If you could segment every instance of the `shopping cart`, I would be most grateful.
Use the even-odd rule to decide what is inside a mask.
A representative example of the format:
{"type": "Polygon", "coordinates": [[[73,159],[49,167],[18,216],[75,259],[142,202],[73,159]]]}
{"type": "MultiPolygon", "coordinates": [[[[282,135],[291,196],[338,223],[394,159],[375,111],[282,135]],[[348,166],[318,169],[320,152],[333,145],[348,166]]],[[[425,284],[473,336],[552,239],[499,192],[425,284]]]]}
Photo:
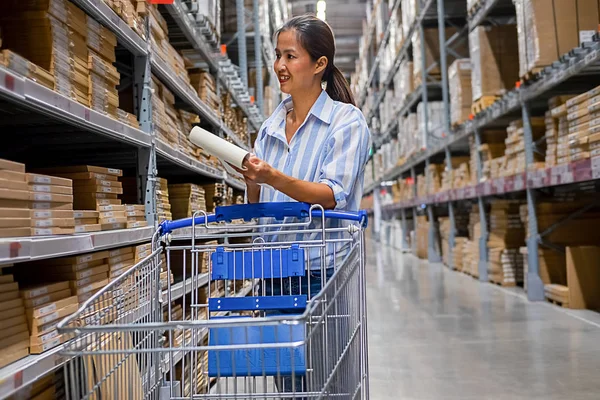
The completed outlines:
{"type": "Polygon", "coordinates": [[[264,203],[259,204],[218,207],[213,215],[198,211],[192,218],[163,222],[152,238],[152,253],[85,302],[76,313],[60,323],[58,330],[71,338],[62,354],[67,358],[65,374],[68,399],[368,399],[367,333],[363,228],[367,221],[366,214],[332,211],[302,203],[264,203]],[[181,277],[183,284],[172,285],[171,274],[181,277]],[[180,238],[187,233],[186,240],[170,241],[176,231],[180,238]],[[239,219],[253,224],[237,224],[239,219]]]}

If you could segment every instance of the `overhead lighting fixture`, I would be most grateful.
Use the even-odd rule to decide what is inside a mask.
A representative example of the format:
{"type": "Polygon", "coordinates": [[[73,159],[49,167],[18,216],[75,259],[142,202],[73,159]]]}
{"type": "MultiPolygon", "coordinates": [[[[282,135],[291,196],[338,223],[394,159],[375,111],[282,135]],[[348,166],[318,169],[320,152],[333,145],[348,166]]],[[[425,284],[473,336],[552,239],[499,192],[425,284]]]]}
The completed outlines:
{"type": "Polygon", "coordinates": [[[319,0],[317,3],[317,18],[321,19],[321,20],[325,21],[326,17],[326,1],[324,0],[319,0]]]}

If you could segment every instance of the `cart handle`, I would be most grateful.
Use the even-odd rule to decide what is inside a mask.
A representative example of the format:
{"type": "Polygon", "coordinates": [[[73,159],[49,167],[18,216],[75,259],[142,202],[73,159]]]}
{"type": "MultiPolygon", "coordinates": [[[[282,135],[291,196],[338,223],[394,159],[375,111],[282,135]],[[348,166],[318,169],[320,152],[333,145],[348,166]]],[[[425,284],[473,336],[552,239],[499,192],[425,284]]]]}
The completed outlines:
{"type": "MultiPolygon", "coordinates": [[[[206,223],[219,222],[225,221],[230,222],[237,219],[242,219],[245,221],[249,221],[254,218],[272,217],[277,220],[281,220],[286,217],[307,218],[311,215],[314,217],[321,217],[322,211],[317,209],[310,210],[311,205],[307,203],[295,202],[272,202],[268,203],[258,203],[227,206],[217,206],[214,214],[209,214],[206,218],[206,223]]],[[[334,210],[325,210],[324,213],[325,218],[360,222],[363,227],[367,226],[368,218],[365,210],[354,212],[334,210]]],[[[174,230],[193,226],[192,217],[173,221],[163,221],[159,227],[161,236],[174,230]]],[[[200,215],[195,217],[195,225],[205,225],[205,215],[200,215]]]]}

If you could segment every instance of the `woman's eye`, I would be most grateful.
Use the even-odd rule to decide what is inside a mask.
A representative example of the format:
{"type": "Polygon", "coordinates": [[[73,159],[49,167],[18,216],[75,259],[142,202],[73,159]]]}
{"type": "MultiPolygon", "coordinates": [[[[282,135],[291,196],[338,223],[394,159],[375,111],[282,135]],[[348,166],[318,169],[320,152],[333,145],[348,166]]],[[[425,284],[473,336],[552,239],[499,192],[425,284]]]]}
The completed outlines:
{"type": "Polygon", "coordinates": [[[281,57],[281,55],[279,54],[277,54],[275,55],[276,59],[280,59],[281,57]]]}
{"type": "Polygon", "coordinates": [[[288,55],[288,59],[291,59],[296,58],[292,55],[288,55]]]}

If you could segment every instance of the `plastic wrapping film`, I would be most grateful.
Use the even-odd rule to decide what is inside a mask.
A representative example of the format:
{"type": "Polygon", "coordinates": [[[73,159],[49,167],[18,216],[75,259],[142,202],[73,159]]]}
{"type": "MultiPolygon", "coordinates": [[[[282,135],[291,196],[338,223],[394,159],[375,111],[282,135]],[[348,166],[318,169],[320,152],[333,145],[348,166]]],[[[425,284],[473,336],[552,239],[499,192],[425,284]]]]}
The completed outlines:
{"type": "Polygon", "coordinates": [[[436,144],[442,137],[444,126],[444,109],[443,102],[427,102],[427,123],[425,123],[425,110],[424,103],[420,103],[417,107],[418,123],[418,135],[417,150],[426,149],[436,144]]]}
{"type": "Polygon", "coordinates": [[[470,113],[472,100],[471,77],[471,64],[469,59],[459,59],[450,65],[448,70],[451,120],[451,124],[459,124],[468,119],[470,113]]]}
{"type": "Polygon", "coordinates": [[[467,10],[470,10],[472,8],[482,0],[467,0],[467,10]]]}
{"type": "Polygon", "coordinates": [[[407,37],[411,26],[415,19],[417,15],[418,9],[419,11],[418,4],[418,0],[402,0],[401,6],[402,12],[402,26],[403,36],[407,37]]]}
{"type": "Polygon", "coordinates": [[[391,89],[387,89],[384,99],[380,104],[379,108],[380,116],[380,121],[382,128],[385,128],[391,121],[394,115],[396,107],[396,104],[394,96],[394,91],[391,89]]]}
{"type": "Polygon", "coordinates": [[[471,62],[471,74],[472,96],[472,100],[475,101],[482,96],[481,73],[482,65],[481,67],[480,46],[480,42],[481,30],[485,29],[481,27],[477,27],[469,33],[469,43],[471,62]]]}
{"type": "Polygon", "coordinates": [[[405,101],[408,95],[413,92],[414,88],[413,79],[413,69],[412,62],[407,60],[403,60],[400,64],[395,76],[394,81],[395,95],[400,107],[405,101]]]}
{"type": "Polygon", "coordinates": [[[404,117],[400,117],[399,124],[398,140],[399,152],[399,158],[408,158],[418,150],[417,146],[420,141],[419,136],[419,126],[416,113],[411,113],[404,117]]]}

